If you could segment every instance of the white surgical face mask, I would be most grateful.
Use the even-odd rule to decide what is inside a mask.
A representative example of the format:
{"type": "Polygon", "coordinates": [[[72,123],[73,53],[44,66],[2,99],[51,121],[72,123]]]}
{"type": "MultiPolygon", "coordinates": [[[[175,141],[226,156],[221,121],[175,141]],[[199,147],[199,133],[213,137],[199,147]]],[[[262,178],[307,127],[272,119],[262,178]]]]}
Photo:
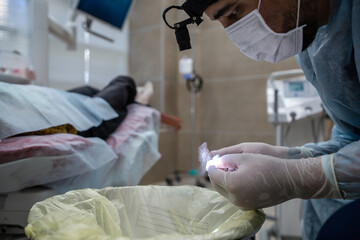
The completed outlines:
{"type": "Polygon", "coordinates": [[[259,61],[263,60],[274,63],[295,55],[302,51],[303,41],[303,28],[305,25],[298,27],[299,21],[300,0],[298,0],[298,8],[296,28],[286,33],[276,33],[268,26],[259,11],[261,0],[259,0],[258,10],[256,9],[230,26],[225,29],[230,38],[233,42],[240,50],[243,53],[250,58],[259,61]]]}

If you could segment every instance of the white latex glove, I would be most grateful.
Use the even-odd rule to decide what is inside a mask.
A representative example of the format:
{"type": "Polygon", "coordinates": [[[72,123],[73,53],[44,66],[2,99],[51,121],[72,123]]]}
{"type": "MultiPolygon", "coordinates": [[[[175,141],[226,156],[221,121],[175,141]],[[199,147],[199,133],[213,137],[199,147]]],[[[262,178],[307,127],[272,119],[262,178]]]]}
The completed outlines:
{"type": "Polygon", "coordinates": [[[280,146],[274,146],[269,144],[253,142],[254,143],[243,143],[223,148],[222,149],[216,150],[211,151],[211,155],[214,156],[218,155],[221,156],[229,154],[249,153],[253,153],[265,155],[272,156],[280,158],[289,158],[289,149],[291,148],[280,146]]]}
{"type": "Polygon", "coordinates": [[[311,198],[342,198],[338,194],[335,187],[328,181],[322,169],[320,158],[310,158],[294,160],[289,160],[257,154],[234,154],[224,155],[216,166],[210,166],[208,170],[209,176],[217,191],[236,205],[240,207],[244,210],[250,210],[260,208],[269,207],[294,198],[310,199],[311,198]],[[233,171],[224,171],[224,169],[236,169],[233,171]]]}

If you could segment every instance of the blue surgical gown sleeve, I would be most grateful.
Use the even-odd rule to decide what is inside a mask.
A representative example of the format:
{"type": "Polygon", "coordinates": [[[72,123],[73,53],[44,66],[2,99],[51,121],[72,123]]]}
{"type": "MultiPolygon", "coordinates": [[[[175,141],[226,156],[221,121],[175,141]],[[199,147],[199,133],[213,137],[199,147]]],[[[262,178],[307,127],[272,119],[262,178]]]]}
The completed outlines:
{"type": "Polygon", "coordinates": [[[313,42],[306,50],[299,54],[297,59],[307,78],[318,91],[323,103],[324,108],[335,124],[332,133],[332,137],[330,141],[319,143],[310,143],[298,148],[307,157],[321,157],[323,169],[327,177],[338,190],[340,195],[345,199],[355,199],[360,197],[360,84],[359,80],[360,72],[360,1],[356,0],[331,0],[335,7],[328,24],[319,29],[313,42]]]}
{"type": "Polygon", "coordinates": [[[350,144],[358,139],[356,137],[352,138],[352,136],[344,133],[335,126],[332,131],[332,137],[329,141],[317,143],[309,143],[304,145],[302,149],[306,156],[309,157],[316,157],[337,152],[338,151],[349,144],[350,144]]]}
{"type": "Polygon", "coordinates": [[[332,139],[328,141],[319,143],[309,143],[300,148],[301,152],[308,157],[317,157],[321,156],[321,158],[323,169],[327,177],[334,186],[338,189],[339,195],[346,199],[355,199],[360,197],[360,141],[348,134],[346,134],[340,130],[335,126],[332,132],[332,139]]]}

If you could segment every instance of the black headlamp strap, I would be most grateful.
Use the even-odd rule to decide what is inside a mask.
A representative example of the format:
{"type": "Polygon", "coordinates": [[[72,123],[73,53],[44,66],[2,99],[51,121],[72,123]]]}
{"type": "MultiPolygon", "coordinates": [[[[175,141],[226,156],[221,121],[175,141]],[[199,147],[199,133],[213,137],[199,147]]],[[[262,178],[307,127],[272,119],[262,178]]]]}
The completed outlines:
{"type": "Polygon", "coordinates": [[[173,5],[174,6],[171,6],[165,9],[162,16],[163,16],[163,19],[167,26],[172,29],[174,29],[176,28],[172,26],[167,22],[166,17],[166,15],[169,10],[174,9],[182,10],[182,7],[173,5]]]}
{"type": "Polygon", "coordinates": [[[194,24],[199,25],[203,21],[202,16],[203,12],[209,4],[218,0],[192,0],[192,3],[190,3],[190,0],[186,0],[184,4],[181,6],[172,5],[164,10],[162,16],[164,21],[169,28],[175,30],[176,39],[179,46],[180,51],[186,50],[191,48],[189,30],[188,32],[187,25],[190,24],[194,24]],[[169,24],[166,18],[166,14],[172,9],[183,10],[189,15],[189,18],[179,22],[175,23],[173,26],[169,24]]]}
{"type": "Polygon", "coordinates": [[[166,17],[167,12],[172,9],[184,10],[181,6],[177,6],[173,5],[165,9],[162,16],[163,16],[163,19],[167,26],[172,29],[179,28],[185,26],[189,24],[193,24],[195,23],[198,25],[203,21],[201,17],[200,18],[193,16],[189,16],[191,17],[187,19],[180,22],[174,24],[174,26],[172,26],[167,22],[166,17]]]}

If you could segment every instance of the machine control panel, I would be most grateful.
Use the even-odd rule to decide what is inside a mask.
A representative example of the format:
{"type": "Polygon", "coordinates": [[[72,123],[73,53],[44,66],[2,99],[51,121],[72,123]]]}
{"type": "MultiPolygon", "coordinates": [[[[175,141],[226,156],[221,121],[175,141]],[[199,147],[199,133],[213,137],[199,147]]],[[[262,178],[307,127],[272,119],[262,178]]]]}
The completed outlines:
{"type": "Polygon", "coordinates": [[[287,71],[283,72],[277,72],[268,79],[267,86],[267,103],[268,121],[273,122],[288,123],[320,113],[323,111],[321,100],[316,90],[312,84],[306,80],[302,72],[292,71],[287,71]]]}
{"type": "Polygon", "coordinates": [[[299,81],[300,80],[291,80],[287,81],[285,79],[283,85],[284,91],[284,96],[288,98],[295,97],[313,97],[317,96],[317,93],[315,89],[311,84],[312,83],[303,80],[299,81]]]}

